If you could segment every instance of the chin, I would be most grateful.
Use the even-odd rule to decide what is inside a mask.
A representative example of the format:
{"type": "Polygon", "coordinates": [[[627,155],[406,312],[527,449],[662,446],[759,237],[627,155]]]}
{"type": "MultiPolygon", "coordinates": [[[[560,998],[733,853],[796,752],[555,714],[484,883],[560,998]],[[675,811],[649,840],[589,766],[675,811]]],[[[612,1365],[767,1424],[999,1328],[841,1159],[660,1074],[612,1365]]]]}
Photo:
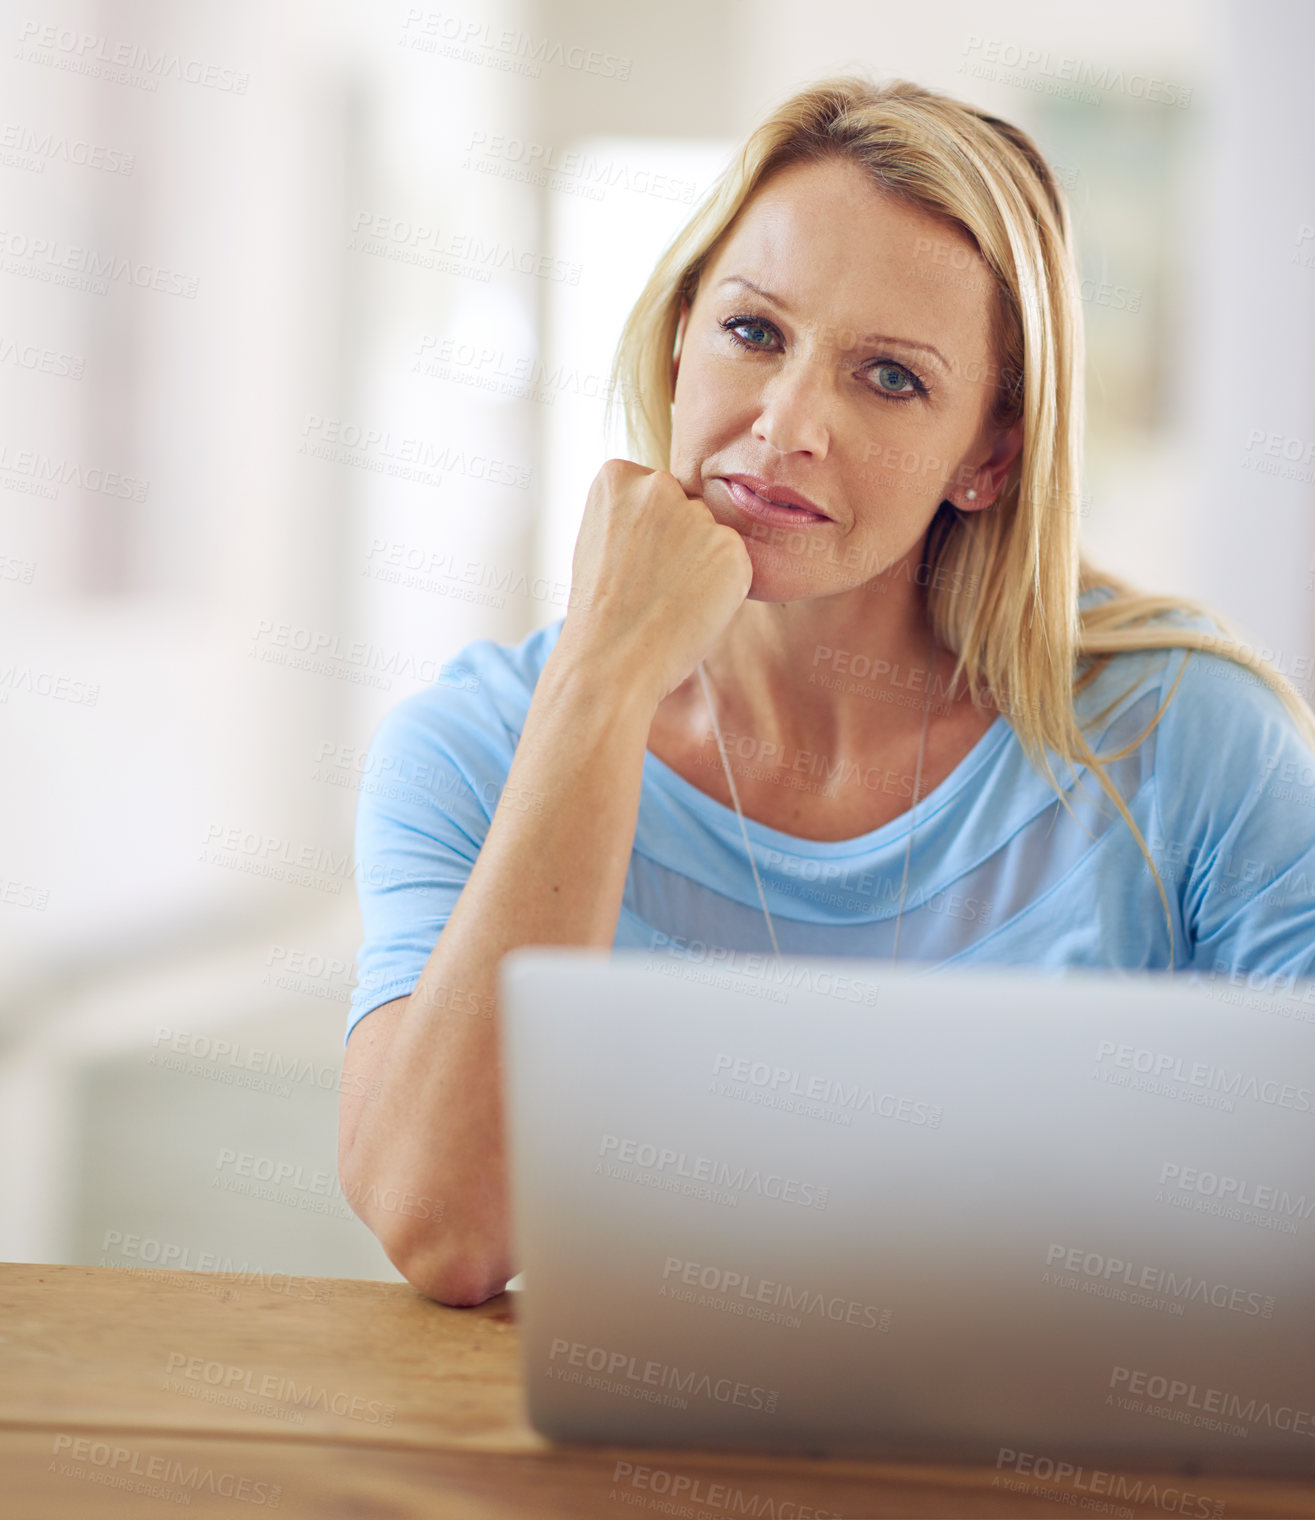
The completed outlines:
{"type": "Polygon", "coordinates": [[[754,573],[747,599],[768,602],[783,603],[829,595],[844,587],[833,583],[836,578],[820,565],[810,566],[800,558],[777,549],[765,548],[751,537],[745,536],[743,540],[749,552],[754,573]]]}

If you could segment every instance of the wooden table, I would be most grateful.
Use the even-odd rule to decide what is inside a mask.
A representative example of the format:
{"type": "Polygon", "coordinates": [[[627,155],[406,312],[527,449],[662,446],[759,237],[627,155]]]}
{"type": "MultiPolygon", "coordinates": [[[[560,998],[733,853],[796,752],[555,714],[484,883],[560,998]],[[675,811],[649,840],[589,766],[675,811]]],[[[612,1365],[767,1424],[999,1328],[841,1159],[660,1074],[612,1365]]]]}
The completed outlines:
{"type": "Polygon", "coordinates": [[[514,1293],[471,1309],[447,1309],[401,1283],[10,1264],[0,1268],[0,1512],[11,1520],[164,1515],[170,1501],[200,1515],[257,1516],[272,1509],[290,1516],[521,1520],[670,1515],[816,1520],[825,1517],[969,1517],[1222,1515],[1225,1520],[1315,1516],[1315,1483],[1257,1479],[1160,1480],[1178,1497],[1148,1492],[1142,1503],[1104,1499],[997,1470],[608,1447],[555,1448],[529,1429],[522,1410],[514,1293]],[[1209,1510],[1182,1499],[1184,1489],[1212,1500],[1209,1510]]]}

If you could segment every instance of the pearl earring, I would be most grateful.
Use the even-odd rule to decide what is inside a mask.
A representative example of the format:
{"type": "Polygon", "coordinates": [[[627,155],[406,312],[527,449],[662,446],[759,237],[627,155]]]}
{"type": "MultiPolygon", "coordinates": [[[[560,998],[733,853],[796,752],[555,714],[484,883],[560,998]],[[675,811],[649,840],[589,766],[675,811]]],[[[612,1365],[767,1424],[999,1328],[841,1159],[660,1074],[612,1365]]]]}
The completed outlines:
{"type": "Polygon", "coordinates": [[[975,499],[978,494],[976,490],[970,488],[965,492],[967,499],[971,500],[975,499]]]}

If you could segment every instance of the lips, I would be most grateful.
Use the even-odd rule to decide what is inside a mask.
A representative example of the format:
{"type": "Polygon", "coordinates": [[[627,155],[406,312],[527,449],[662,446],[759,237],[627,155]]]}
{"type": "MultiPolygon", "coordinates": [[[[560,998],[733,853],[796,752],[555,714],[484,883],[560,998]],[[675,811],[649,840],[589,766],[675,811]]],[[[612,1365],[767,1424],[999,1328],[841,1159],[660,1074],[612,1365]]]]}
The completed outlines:
{"type": "Polygon", "coordinates": [[[788,487],[751,474],[736,474],[720,477],[734,502],[742,511],[761,520],[798,524],[830,521],[828,515],[803,494],[788,487]]]}

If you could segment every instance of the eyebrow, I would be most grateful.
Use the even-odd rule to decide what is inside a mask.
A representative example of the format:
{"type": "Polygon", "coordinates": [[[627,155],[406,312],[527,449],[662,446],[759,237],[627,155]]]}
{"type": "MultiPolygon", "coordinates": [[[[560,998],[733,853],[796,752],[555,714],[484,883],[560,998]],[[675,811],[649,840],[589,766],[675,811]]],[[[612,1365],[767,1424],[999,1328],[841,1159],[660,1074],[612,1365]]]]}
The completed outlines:
{"type": "MultiPolygon", "coordinates": [[[[932,345],[901,337],[873,333],[863,335],[857,340],[866,343],[895,343],[930,353],[949,372],[951,367],[942,354],[932,345]]],[[[771,302],[787,315],[792,314],[789,306],[776,295],[758,286],[743,276],[729,276],[718,282],[717,288],[727,284],[740,284],[771,302]]]]}

